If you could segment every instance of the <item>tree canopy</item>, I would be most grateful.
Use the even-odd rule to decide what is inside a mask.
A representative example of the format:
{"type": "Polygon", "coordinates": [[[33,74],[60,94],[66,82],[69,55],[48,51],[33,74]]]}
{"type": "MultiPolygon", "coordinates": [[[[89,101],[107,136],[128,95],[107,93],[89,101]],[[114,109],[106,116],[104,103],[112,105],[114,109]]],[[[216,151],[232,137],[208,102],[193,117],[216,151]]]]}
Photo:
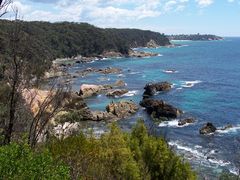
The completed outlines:
{"type": "MultiPolygon", "coordinates": [[[[39,57],[53,58],[70,57],[79,55],[86,56],[91,56],[98,55],[106,51],[116,51],[124,54],[128,53],[129,48],[144,46],[152,39],[159,45],[169,45],[170,43],[167,37],[163,34],[155,32],[135,29],[102,29],[86,23],[77,23],[63,22],[59,23],[39,22],[29,22],[21,21],[22,28],[24,32],[27,36],[31,38],[31,47],[39,57]]],[[[8,42],[7,35],[12,26],[12,21],[2,20],[0,22],[0,54],[7,51],[8,47],[7,46],[8,42]]]]}

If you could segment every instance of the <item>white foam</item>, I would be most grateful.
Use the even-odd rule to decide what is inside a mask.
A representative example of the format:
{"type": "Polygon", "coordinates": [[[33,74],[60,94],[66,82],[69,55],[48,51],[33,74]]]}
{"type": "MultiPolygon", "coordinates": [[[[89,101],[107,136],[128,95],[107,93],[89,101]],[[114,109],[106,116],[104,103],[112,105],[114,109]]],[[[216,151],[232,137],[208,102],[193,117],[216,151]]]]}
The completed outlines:
{"type": "Polygon", "coordinates": [[[90,61],[86,63],[94,63],[96,61],[94,60],[90,61]]]}
{"type": "Polygon", "coordinates": [[[156,55],[160,57],[164,55],[161,54],[156,55]]]}
{"type": "Polygon", "coordinates": [[[193,81],[181,81],[181,87],[190,88],[197,84],[201,83],[203,81],[197,80],[193,81]]]}
{"type": "Polygon", "coordinates": [[[176,89],[179,90],[184,89],[181,87],[179,88],[176,89]]]}
{"type": "Polygon", "coordinates": [[[118,77],[127,77],[123,74],[119,74],[118,77]]]}
{"type": "Polygon", "coordinates": [[[238,176],[239,174],[239,168],[233,167],[235,168],[231,168],[229,169],[230,173],[231,173],[238,176]]]}
{"type": "Polygon", "coordinates": [[[164,121],[159,124],[159,127],[177,127],[178,125],[178,119],[170,121],[164,121]]]}
{"type": "Polygon", "coordinates": [[[159,124],[159,127],[179,127],[179,128],[188,126],[192,124],[193,123],[187,123],[181,126],[178,125],[178,123],[179,119],[173,119],[175,120],[168,121],[164,121],[159,124]]]}
{"type": "Polygon", "coordinates": [[[228,128],[224,130],[221,130],[221,128],[217,128],[219,129],[215,131],[222,134],[233,133],[237,133],[235,132],[240,131],[240,126],[239,125],[237,126],[228,128]]]}
{"type": "Polygon", "coordinates": [[[199,145],[195,145],[194,147],[198,149],[201,149],[203,147],[199,145]]]}
{"type": "Polygon", "coordinates": [[[216,164],[220,166],[226,166],[230,164],[232,164],[228,161],[220,160],[214,159],[210,159],[212,158],[208,159],[209,162],[213,164],[216,164]]]}
{"type": "Polygon", "coordinates": [[[163,70],[164,73],[173,74],[174,73],[178,73],[178,71],[172,70],[163,70]]]}
{"type": "Polygon", "coordinates": [[[135,74],[139,74],[141,72],[131,72],[128,74],[134,75],[135,74]]]}
{"type": "Polygon", "coordinates": [[[176,46],[179,48],[184,47],[188,47],[190,45],[182,45],[180,46],[176,46]]]}
{"type": "Polygon", "coordinates": [[[134,91],[129,91],[129,92],[122,95],[121,97],[129,97],[134,96],[138,94],[138,91],[136,90],[132,90],[134,91]]]}
{"type": "Polygon", "coordinates": [[[193,149],[189,147],[183,146],[176,142],[169,142],[168,144],[171,146],[176,146],[177,149],[182,150],[189,152],[197,157],[202,158],[204,157],[204,154],[195,149],[193,149]]]}
{"type": "MultiPolygon", "coordinates": [[[[188,152],[198,160],[201,161],[210,162],[208,163],[214,164],[218,166],[222,166],[221,167],[230,165],[231,163],[229,161],[225,161],[220,159],[212,158],[208,158],[207,154],[200,151],[197,149],[201,149],[203,147],[199,146],[195,146],[194,148],[189,148],[191,147],[184,146],[178,143],[173,141],[174,142],[171,142],[167,143],[171,146],[175,146],[177,150],[180,150],[188,152]]],[[[210,152],[212,152],[211,150],[210,152]]]]}

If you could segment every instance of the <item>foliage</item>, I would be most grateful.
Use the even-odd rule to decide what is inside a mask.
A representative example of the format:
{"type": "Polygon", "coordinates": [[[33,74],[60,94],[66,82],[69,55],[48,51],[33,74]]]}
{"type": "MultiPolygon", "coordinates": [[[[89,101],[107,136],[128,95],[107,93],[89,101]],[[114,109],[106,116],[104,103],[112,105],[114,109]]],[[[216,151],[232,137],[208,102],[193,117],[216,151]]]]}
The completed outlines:
{"type": "Polygon", "coordinates": [[[0,147],[0,179],[42,179],[70,179],[69,172],[69,168],[62,163],[53,159],[50,153],[46,151],[42,152],[35,152],[26,145],[11,144],[9,145],[0,147]]]}
{"type": "Polygon", "coordinates": [[[186,163],[171,150],[169,148],[166,142],[162,139],[148,135],[147,130],[143,123],[139,121],[131,133],[123,133],[114,123],[111,127],[110,132],[107,133],[98,138],[92,136],[88,137],[83,134],[67,138],[63,140],[57,140],[49,144],[49,149],[55,159],[57,160],[61,159],[71,167],[71,175],[73,179],[79,179],[80,177],[84,179],[151,179],[176,180],[180,179],[187,180],[195,179],[195,175],[188,163],[186,163]]]}
{"type": "MultiPolygon", "coordinates": [[[[59,23],[39,22],[27,22],[21,21],[22,28],[25,33],[31,40],[31,50],[35,52],[38,57],[56,58],[77,56],[78,55],[87,56],[91,56],[98,55],[106,51],[115,51],[120,52],[123,54],[128,54],[129,47],[145,46],[152,39],[160,45],[166,45],[170,44],[168,38],[163,34],[158,33],[154,32],[134,29],[103,29],[95,27],[86,23],[75,23],[63,22],[59,23]]],[[[0,20],[0,52],[5,52],[7,49],[7,44],[8,40],[6,34],[11,29],[12,25],[12,21],[0,20]]]]}

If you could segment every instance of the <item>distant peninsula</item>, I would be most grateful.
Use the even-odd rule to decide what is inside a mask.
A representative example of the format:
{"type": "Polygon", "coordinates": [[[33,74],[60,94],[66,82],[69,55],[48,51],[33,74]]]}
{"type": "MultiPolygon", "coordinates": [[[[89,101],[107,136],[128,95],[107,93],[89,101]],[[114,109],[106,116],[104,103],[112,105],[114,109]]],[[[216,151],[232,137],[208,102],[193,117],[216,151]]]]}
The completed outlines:
{"type": "Polygon", "coordinates": [[[207,34],[201,34],[197,33],[199,34],[191,34],[187,35],[187,34],[174,35],[170,35],[166,36],[170,39],[168,40],[185,40],[200,41],[208,41],[217,40],[221,40],[224,38],[215,35],[207,34]]]}

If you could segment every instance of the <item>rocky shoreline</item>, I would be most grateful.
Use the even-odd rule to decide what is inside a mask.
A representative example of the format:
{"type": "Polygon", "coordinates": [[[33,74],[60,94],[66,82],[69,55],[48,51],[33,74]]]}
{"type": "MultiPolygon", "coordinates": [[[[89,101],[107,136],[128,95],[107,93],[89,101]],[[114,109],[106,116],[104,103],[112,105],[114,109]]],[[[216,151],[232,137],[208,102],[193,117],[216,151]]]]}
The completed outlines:
{"type": "MultiPolygon", "coordinates": [[[[84,100],[86,98],[97,95],[103,94],[110,98],[118,98],[129,92],[124,81],[120,80],[112,84],[102,84],[98,85],[94,84],[82,84],[77,95],[85,105],[76,111],[81,117],[81,121],[111,121],[123,119],[129,117],[137,112],[140,107],[132,101],[122,101],[115,103],[111,103],[106,106],[105,111],[93,111],[89,109],[84,100]]],[[[184,126],[195,123],[197,121],[194,117],[188,116],[181,110],[162,100],[158,100],[154,99],[154,95],[161,93],[166,93],[172,89],[173,85],[168,82],[159,82],[155,83],[149,83],[145,85],[144,89],[143,98],[139,105],[143,107],[150,116],[152,120],[158,123],[166,121],[170,121],[174,119],[178,119],[178,126],[184,126]]],[[[57,71],[51,74],[49,71],[46,75],[46,79],[50,78],[61,77],[65,76],[67,80],[66,83],[70,82],[75,78],[84,77],[92,73],[105,74],[103,75],[112,74],[120,74],[123,70],[119,68],[114,67],[98,68],[88,68],[81,70],[76,71],[70,74],[62,70],[67,70],[71,66],[75,64],[92,62],[94,60],[102,60],[106,58],[126,57],[134,57],[141,58],[151,56],[155,56],[159,55],[155,53],[139,52],[141,51],[130,50],[128,56],[126,56],[120,53],[111,51],[102,53],[104,54],[94,57],[84,57],[80,56],[72,59],[58,59],[53,62],[53,69],[57,71]]],[[[221,129],[215,127],[212,123],[208,122],[200,130],[199,128],[199,133],[204,135],[211,134],[219,130],[225,130],[233,127],[229,125],[221,129]]],[[[149,47],[154,48],[159,47],[155,43],[150,41],[148,45],[149,47]]],[[[77,109],[68,109],[71,113],[77,109]]],[[[174,45],[169,45],[169,47],[176,46],[174,45]]]]}

